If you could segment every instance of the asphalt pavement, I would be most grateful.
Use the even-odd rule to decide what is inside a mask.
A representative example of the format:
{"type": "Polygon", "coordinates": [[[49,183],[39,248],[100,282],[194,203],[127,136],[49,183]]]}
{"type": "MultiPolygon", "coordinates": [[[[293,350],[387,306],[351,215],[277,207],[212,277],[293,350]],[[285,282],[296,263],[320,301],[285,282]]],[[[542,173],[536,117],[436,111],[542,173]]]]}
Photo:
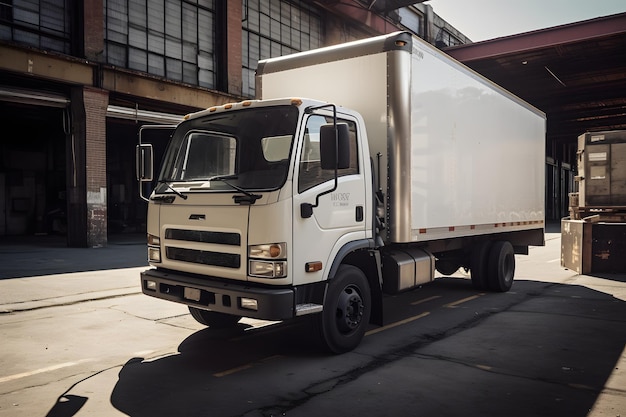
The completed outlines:
{"type": "MultiPolygon", "coordinates": [[[[225,366],[223,360],[242,360],[238,354],[227,355],[234,348],[245,346],[244,353],[266,355],[235,339],[215,340],[206,329],[195,332],[180,345],[178,354],[143,361],[132,359],[113,378],[113,390],[72,385],[61,398],[88,398],[103,394],[102,402],[90,400],[89,405],[110,402],[115,409],[128,415],[191,414],[216,403],[232,407],[236,402],[222,399],[241,395],[241,387],[250,384],[249,392],[259,404],[276,394],[277,379],[288,377],[288,394],[273,401],[280,410],[276,414],[299,416],[337,414],[337,407],[349,405],[350,412],[342,415],[406,415],[406,411],[418,403],[420,415],[441,415],[441,409],[455,410],[454,415],[463,415],[462,410],[483,410],[479,415],[557,415],[550,410],[570,410],[562,415],[601,417],[626,415],[626,357],[624,351],[624,301],[626,297],[626,274],[602,275],[578,275],[559,266],[560,233],[557,223],[547,227],[546,248],[531,248],[531,256],[519,256],[514,290],[502,297],[493,297],[474,313],[481,326],[466,325],[441,334],[441,325],[457,316],[466,318],[468,310],[461,304],[487,295],[470,291],[456,302],[444,304],[433,314],[414,316],[409,320],[419,320],[423,338],[389,356],[376,356],[383,350],[406,338],[399,324],[410,323],[401,310],[394,320],[394,303],[389,304],[389,325],[371,330],[371,339],[385,331],[385,338],[359,347],[356,351],[341,357],[303,359],[302,355],[273,355],[269,373],[264,358],[225,366]],[[207,369],[247,370],[232,389],[226,384],[214,392],[207,390],[207,369]],[[357,367],[336,380],[336,371],[354,365],[350,358],[360,361],[376,358],[372,367],[357,367]],[[330,369],[335,376],[319,385],[309,387],[311,376],[330,369]],[[172,396],[154,396],[155,392],[181,392],[172,402],[172,396]],[[206,356],[207,345],[227,353],[206,356]],[[444,392],[429,392],[428,387],[449,387],[444,392]],[[524,413],[524,410],[545,410],[539,413],[524,413]],[[207,400],[211,394],[218,398],[213,402],[207,400]],[[510,303],[509,296],[519,301],[510,303]]],[[[140,293],[139,272],[147,267],[145,237],[141,235],[112,236],[104,248],[68,248],[62,238],[54,236],[25,237],[0,240],[0,313],[9,318],[15,313],[109,298],[123,297],[115,301],[137,307],[133,297],[122,296],[140,293]]],[[[422,293],[422,299],[435,304],[441,288],[459,289],[451,280],[442,279],[440,284],[434,283],[432,293],[422,293]]],[[[270,352],[279,352],[289,344],[271,334],[259,344],[270,352]]],[[[428,308],[420,302],[408,304],[414,308],[428,308]]],[[[243,408],[251,408],[252,399],[243,408]]]]}
{"type": "Polygon", "coordinates": [[[0,240],[0,313],[23,311],[98,299],[114,297],[141,292],[139,281],[139,272],[148,267],[145,235],[140,234],[110,236],[107,246],[95,248],[67,248],[65,237],[52,235],[7,237],[0,240]],[[125,270],[123,274],[118,273],[120,269],[125,270]]]}

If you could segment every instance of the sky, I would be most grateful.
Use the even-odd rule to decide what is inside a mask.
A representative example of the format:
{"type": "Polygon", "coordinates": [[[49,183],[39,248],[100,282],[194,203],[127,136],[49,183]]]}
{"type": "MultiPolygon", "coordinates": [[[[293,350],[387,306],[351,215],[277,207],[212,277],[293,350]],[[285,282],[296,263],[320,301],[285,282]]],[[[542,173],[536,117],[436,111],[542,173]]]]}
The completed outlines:
{"type": "Polygon", "coordinates": [[[433,6],[434,12],[474,42],[531,31],[594,18],[604,16],[626,12],[626,0],[428,0],[424,3],[433,6]]]}

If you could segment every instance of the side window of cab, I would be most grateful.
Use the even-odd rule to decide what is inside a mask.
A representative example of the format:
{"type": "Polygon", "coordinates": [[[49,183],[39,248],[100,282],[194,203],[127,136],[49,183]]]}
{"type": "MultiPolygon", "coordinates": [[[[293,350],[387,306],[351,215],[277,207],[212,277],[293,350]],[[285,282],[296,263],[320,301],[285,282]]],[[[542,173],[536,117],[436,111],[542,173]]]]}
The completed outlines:
{"type": "MultiPolygon", "coordinates": [[[[325,170],[321,168],[320,159],[320,126],[332,123],[332,118],[326,117],[319,115],[312,115],[307,120],[303,145],[299,163],[298,192],[301,193],[307,190],[334,178],[334,170],[325,170]]],[[[354,175],[359,173],[357,145],[356,123],[350,120],[338,119],[338,123],[347,123],[350,137],[350,168],[338,169],[338,176],[354,175]]]]}

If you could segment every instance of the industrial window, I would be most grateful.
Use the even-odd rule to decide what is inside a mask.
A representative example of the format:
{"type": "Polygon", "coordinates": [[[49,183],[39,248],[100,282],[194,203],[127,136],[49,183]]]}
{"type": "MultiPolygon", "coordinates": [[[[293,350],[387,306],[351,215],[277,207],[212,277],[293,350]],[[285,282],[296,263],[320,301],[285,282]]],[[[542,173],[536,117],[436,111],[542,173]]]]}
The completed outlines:
{"type": "Polygon", "coordinates": [[[291,1],[269,0],[243,0],[242,43],[242,59],[243,63],[242,76],[243,82],[242,95],[253,97],[255,93],[255,84],[254,79],[256,67],[259,60],[317,48],[322,45],[322,22],[319,12],[304,1],[296,0],[291,1]]]}
{"type": "Polygon", "coordinates": [[[424,30],[423,26],[424,18],[422,13],[417,11],[412,7],[405,7],[397,9],[400,17],[400,21],[402,25],[413,33],[423,38],[424,36],[424,30]]]}
{"type": "Polygon", "coordinates": [[[71,54],[71,5],[74,3],[70,0],[0,0],[0,39],[30,45],[41,49],[54,51],[67,54],[71,54]]]}
{"type": "MultiPolygon", "coordinates": [[[[303,148],[300,156],[298,186],[298,192],[301,193],[317,185],[330,180],[334,178],[334,170],[322,170],[320,162],[320,142],[319,138],[321,126],[332,122],[332,118],[329,118],[318,115],[313,115],[308,118],[306,125],[303,148]]],[[[359,173],[357,143],[356,125],[353,121],[338,120],[338,123],[347,123],[350,136],[350,167],[345,169],[338,170],[338,176],[352,175],[359,173]]]]}
{"type": "Polygon", "coordinates": [[[215,5],[213,0],[104,0],[105,14],[106,63],[140,71],[178,81],[209,88],[215,88],[216,82],[215,45],[215,5]]]}
{"type": "Polygon", "coordinates": [[[462,44],[463,42],[457,38],[445,29],[443,28],[439,28],[436,38],[436,46],[441,48],[442,47],[454,46],[462,44]]]}

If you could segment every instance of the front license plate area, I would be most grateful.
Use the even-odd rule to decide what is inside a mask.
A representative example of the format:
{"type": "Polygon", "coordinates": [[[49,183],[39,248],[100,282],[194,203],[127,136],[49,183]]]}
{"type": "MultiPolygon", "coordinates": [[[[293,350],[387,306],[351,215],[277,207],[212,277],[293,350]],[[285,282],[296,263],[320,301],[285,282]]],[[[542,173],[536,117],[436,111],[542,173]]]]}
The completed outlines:
{"type": "Polygon", "coordinates": [[[185,287],[184,290],[184,298],[188,300],[199,302],[200,300],[201,294],[201,290],[195,288],[185,287]]]}

